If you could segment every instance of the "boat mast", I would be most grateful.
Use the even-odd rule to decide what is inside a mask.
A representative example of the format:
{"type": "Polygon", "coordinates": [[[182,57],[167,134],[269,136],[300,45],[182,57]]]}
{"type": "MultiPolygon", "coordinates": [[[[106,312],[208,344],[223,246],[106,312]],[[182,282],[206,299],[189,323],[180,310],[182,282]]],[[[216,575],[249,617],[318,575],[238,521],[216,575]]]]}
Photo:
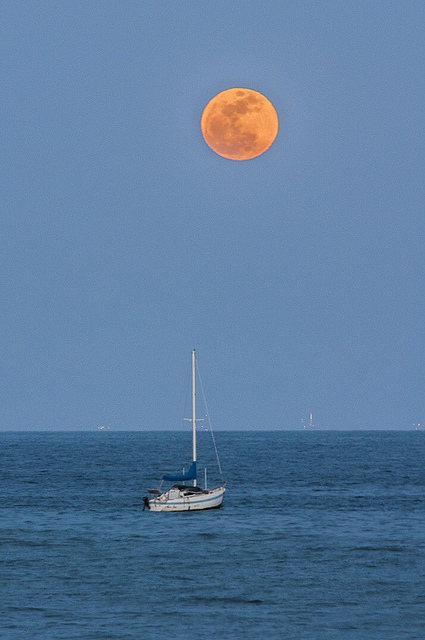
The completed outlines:
{"type": "MultiPolygon", "coordinates": [[[[196,412],[195,389],[195,350],[192,350],[192,441],[193,449],[192,458],[195,463],[196,461],[196,412]]],[[[196,478],[193,482],[193,486],[196,486],[196,478]]]]}

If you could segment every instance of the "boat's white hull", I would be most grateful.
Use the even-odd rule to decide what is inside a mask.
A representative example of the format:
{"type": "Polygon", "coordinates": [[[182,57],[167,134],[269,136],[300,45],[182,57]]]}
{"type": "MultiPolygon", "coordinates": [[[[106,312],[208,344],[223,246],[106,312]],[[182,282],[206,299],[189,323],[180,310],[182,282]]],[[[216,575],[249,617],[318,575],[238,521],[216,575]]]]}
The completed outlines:
{"type": "Polygon", "coordinates": [[[218,508],[221,506],[224,497],[225,487],[220,487],[196,492],[192,493],[189,486],[187,490],[177,489],[173,487],[168,491],[148,501],[150,511],[157,511],[176,512],[202,510],[218,508]]]}

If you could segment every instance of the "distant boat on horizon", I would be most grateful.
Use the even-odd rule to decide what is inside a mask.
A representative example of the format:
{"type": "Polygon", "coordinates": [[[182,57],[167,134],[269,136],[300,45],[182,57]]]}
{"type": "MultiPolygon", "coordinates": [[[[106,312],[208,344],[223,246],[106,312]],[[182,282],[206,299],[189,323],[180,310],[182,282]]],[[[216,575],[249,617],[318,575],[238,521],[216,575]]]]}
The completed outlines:
{"type": "Polygon", "coordinates": [[[314,428],[313,417],[313,415],[311,411],[307,419],[303,418],[302,420],[303,426],[302,425],[303,430],[306,429],[314,428]]]}

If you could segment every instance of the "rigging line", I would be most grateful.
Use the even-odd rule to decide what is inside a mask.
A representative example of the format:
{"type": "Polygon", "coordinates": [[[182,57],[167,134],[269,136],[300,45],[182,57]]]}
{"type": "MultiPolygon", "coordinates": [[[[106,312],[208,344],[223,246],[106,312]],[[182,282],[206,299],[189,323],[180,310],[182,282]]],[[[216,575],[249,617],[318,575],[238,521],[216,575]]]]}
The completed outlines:
{"type": "Polygon", "coordinates": [[[197,373],[200,384],[201,391],[206,412],[209,427],[212,439],[215,452],[218,469],[222,480],[224,480],[223,474],[219,457],[218,450],[216,444],[214,433],[211,422],[207,404],[202,382],[197,361],[195,361],[196,369],[197,373]]]}

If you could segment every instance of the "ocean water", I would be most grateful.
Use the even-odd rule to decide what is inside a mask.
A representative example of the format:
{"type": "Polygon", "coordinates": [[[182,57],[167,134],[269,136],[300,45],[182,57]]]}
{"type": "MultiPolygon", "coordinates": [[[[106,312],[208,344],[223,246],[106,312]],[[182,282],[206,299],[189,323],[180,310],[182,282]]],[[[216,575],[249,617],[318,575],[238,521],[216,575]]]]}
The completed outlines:
{"type": "Polygon", "coordinates": [[[1,568],[0,601],[0,637],[5,640],[123,640],[250,639],[322,640],[345,639],[420,640],[425,637],[425,432],[219,432],[215,434],[228,487],[222,510],[176,514],[142,512],[142,498],[163,471],[178,471],[190,452],[189,433],[96,431],[65,433],[0,433],[1,510],[0,515],[1,568]]]}

